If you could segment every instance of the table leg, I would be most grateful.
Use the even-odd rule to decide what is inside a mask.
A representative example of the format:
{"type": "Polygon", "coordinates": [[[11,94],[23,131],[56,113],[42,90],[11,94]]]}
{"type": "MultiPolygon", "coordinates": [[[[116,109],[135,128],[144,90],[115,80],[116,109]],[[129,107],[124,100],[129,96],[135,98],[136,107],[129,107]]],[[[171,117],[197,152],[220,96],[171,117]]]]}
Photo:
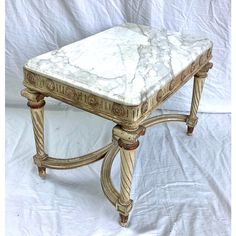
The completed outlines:
{"type": "Polygon", "coordinates": [[[123,137],[118,140],[118,144],[120,148],[120,155],[121,159],[120,164],[120,195],[118,200],[116,204],[116,207],[120,215],[120,225],[123,226],[127,226],[128,224],[128,220],[129,212],[131,211],[132,207],[132,201],[130,198],[131,187],[135,158],[135,151],[139,145],[139,141],[136,139],[140,134],[138,135],[124,131],[124,133],[123,134],[121,130],[121,133],[123,137]],[[130,139],[132,136],[132,140],[130,139]]]}
{"type": "Polygon", "coordinates": [[[194,76],[194,81],[191,106],[190,114],[187,119],[187,135],[191,136],[193,132],[195,126],[196,126],[198,118],[197,117],[197,113],[200,101],[201,96],[203,89],[204,83],[207,76],[208,71],[212,68],[213,64],[209,62],[198,71],[194,76]]]}
{"type": "MultiPolygon", "coordinates": [[[[122,226],[126,226],[128,221],[129,210],[131,210],[132,206],[132,201],[130,198],[131,186],[132,182],[133,170],[135,158],[135,150],[127,150],[123,148],[121,148],[120,155],[121,159],[120,168],[120,177],[121,181],[120,188],[120,192],[119,205],[121,205],[120,209],[124,208],[124,211],[120,210],[120,223],[122,226]]],[[[118,210],[119,212],[119,207],[118,210]]]]}
{"type": "Polygon", "coordinates": [[[22,91],[22,95],[26,97],[28,101],[27,105],[30,107],[32,120],[36,150],[36,154],[34,157],[34,161],[38,168],[39,175],[42,177],[46,175],[46,168],[42,166],[41,165],[41,160],[43,160],[47,158],[47,156],[44,150],[44,107],[45,103],[43,95],[37,92],[27,89],[26,89],[22,91]]]}

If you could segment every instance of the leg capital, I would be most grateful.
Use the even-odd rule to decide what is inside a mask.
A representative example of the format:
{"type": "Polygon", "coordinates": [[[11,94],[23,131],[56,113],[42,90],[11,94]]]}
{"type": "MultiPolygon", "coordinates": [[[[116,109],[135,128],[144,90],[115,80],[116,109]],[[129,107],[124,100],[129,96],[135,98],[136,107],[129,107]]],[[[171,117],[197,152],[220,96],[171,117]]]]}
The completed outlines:
{"type": "Polygon", "coordinates": [[[145,127],[141,126],[139,127],[135,130],[131,130],[123,129],[123,127],[119,125],[116,125],[113,129],[112,134],[114,139],[118,140],[120,139],[124,140],[125,143],[129,143],[131,144],[136,142],[136,141],[139,137],[140,136],[145,134],[145,127]]]}
{"type": "Polygon", "coordinates": [[[136,141],[132,143],[128,143],[121,139],[119,139],[118,142],[119,147],[120,147],[126,150],[130,150],[129,151],[137,149],[138,145],[139,147],[139,142],[137,139],[136,141]]]}
{"type": "Polygon", "coordinates": [[[208,73],[209,70],[213,67],[213,63],[209,62],[203,66],[194,76],[195,78],[200,79],[205,79],[207,77],[208,73]]]}
{"type": "Polygon", "coordinates": [[[22,96],[27,98],[29,102],[30,101],[36,103],[41,101],[45,96],[42,94],[36,91],[28,89],[29,88],[26,88],[22,90],[21,93],[22,96]]]}

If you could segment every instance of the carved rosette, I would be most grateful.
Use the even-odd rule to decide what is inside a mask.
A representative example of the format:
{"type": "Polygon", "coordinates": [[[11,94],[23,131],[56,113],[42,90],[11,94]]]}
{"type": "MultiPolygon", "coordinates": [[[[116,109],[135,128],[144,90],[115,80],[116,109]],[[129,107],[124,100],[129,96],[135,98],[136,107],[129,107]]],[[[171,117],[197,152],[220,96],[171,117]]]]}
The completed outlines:
{"type": "Polygon", "coordinates": [[[93,107],[96,107],[98,105],[98,101],[96,97],[92,95],[91,94],[88,98],[88,104],[93,107]]]}
{"type": "Polygon", "coordinates": [[[125,110],[123,106],[119,104],[115,103],[113,103],[112,107],[112,111],[114,115],[119,116],[121,117],[125,115],[125,110]]]}
{"type": "Polygon", "coordinates": [[[70,87],[66,87],[65,92],[65,94],[68,98],[73,99],[74,99],[74,98],[76,94],[75,90],[74,89],[70,87]]]}
{"type": "Polygon", "coordinates": [[[48,79],[46,82],[46,88],[50,91],[54,91],[55,87],[55,85],[53,81],[48,79]]]}

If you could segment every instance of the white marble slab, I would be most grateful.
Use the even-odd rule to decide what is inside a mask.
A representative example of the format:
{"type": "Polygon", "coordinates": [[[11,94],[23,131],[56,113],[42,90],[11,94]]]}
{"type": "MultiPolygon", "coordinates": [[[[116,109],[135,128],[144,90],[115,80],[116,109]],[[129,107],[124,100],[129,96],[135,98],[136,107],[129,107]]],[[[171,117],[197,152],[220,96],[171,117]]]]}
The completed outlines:
{"type": "Polygon", "coordinates": [[[146,26],[136,25],[130,23],[115,27],[61,48],[36,57],[28,61],[25,67],[37,73],[37,72],[61,82],[71,85],[82,90],[87,91],[116,102],[127,105],[138,105],[156,92],[196,59],[198,56],[210,48],[213,44],[207,39],[199,38],[174,32],[168,32],[162,29],[156,29],[146,26]]]}

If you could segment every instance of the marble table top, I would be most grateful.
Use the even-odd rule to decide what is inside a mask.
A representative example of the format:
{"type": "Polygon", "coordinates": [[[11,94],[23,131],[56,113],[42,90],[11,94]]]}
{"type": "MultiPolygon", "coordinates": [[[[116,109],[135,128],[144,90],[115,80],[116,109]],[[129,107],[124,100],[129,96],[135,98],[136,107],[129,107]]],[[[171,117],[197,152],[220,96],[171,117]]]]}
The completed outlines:
{"type": "Polygon", "coordinates": [[[36,73],[42,74],[62,83],[67,84],[79,89],[99,96],[121,104],[134,106],[142,103],[155,93],[193,62],[196,58],[207,50],[212,47],[211,41],[207,39],[185,35],[175,32],[169,32],[163,29],[157,29],[146,26],[127,23],[94,35],[61,48],[44,54],[31,59],[26,63],[25,68],[36,73]]]}

